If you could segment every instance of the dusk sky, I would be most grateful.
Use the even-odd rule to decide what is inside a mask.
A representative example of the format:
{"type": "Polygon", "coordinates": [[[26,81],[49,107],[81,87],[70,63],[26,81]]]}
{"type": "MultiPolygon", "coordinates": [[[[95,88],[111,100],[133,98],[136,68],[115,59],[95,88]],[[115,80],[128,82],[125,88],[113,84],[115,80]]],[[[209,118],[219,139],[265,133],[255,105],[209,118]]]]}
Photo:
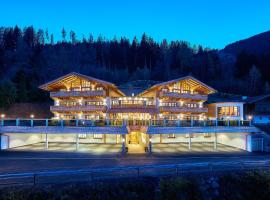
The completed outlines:
{"type": "Polygon", "coordinates": [[[164,38],[171,40],[184,40],[188,41],[192,44],[200,44],[206,47],[219,48],[223,48],[226,44],[249,37],[256,34],[270,30],[270,0],[264,0],[188,0],[190,1],[172,0],[161,1],[155,0],[136,0],[132,1],[124,0],[91,0],[93,1],[79,0],[74,1],[68,0],[48,0],[44,1],[30,0],[1,0],[0,26],[13,26],[17,24],[21,27],[32,25],[36,28],[48,29],[50,33],[54,33],[55,39],[60,39],[62,26],[68,31],[73,30],[77,33],[77,37],[81,38],[83,34],[87,37],[91,32],[96,38],[100,33],[107,38],[124,36],[132,39],[135,35],[140,38],[143,32],[145,32],[159,42],[164,38]]]}

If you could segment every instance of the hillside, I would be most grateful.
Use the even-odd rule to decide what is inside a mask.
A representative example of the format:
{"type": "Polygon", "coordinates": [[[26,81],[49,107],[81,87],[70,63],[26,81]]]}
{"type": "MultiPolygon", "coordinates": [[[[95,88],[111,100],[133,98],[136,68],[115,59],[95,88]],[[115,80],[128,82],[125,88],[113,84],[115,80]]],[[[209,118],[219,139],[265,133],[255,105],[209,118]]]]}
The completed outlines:
{"type": "Polygon", "coordinates": [[[262,33],[258,34],[246,39],[240,40],[231,44],[227,45],[222,51],[228,53],[236,55],[243,51],[244,51],[249,54],[259,55],[264,54],[270,53],[270,31],[269,31],[262,33]]]}

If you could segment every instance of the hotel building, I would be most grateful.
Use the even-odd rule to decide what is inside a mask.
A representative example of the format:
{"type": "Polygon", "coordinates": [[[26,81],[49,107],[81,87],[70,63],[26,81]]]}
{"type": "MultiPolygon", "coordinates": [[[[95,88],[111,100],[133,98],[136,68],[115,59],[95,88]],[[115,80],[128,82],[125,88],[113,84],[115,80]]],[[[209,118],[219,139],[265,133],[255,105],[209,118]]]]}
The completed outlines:
{"type": "Polygon", "coordinates": [[[224,115],[231,114],[231,110],[226,108],[218,108],[214,112],[212,107],[204,104],[208,100],[208,95],[216,92],[216,90],[191,76],[184,77],[169,81],[156,84],[136,95],[127,96],[112,83],[77,73],[73,72],[40,86],[40,88],[49,92],[54,104],[49,109],[55,116],[51,119],[46,119],[44,123],[45,129],[35,124],[37,120],[31,120],[30,128],[26,130],[21,127],[22,122],[18,120],[15,125],[17,130],[7,125],[8,121],[2,120],[2,142],[7,149],[37,143],[44,143],[47,150],[51,144],[70,143],[75,144],[77,150],[83,145],[90,144],[85,148],[98,148],[98,146],[90,147],[92,145],[114,145],[113,149],[119,147],[122,153],[159,152],[171,153],[182,145],[183,149],[192,150],[196,146],[202,150],[206,147],[216,150],[228,148],[252,151],[252,135],[260,131],[254,127],[250,126],[250,123],[243,120],[243,111],[231,102],[229,106],[233,108],[232,112],[236,112],[239,117],[230,119],[225,116],[220,117],[220,113],[224,115]],[[17,133],[24,132],[23,136],[17,133]]]}

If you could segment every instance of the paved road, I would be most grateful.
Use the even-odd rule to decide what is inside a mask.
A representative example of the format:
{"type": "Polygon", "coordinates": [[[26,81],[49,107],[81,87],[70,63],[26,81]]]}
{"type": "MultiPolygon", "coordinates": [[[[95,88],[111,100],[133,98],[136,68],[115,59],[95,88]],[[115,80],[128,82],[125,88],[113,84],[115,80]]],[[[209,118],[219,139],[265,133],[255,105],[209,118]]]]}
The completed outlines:
{"type": "Polygon", "coordinates": [[[220,154],[222,153],[212,153],[198,154],[194,153],[190,154],[172,155],[159,154],[149,156],[144,154],[140,155],[127,155],[123,156],[118,154],[97,156],[99,155],[92,155],[87,153],[47,152],[6,151],[0,151],[0,174],[26,172],[37,172],[54,170],[75,169],[97,168],[101,168],[125,166],[140,166],[158,164],[179,164],[183,163],[206,162],[234,161],[259,160],[268,160],[270,154],[262,153],[246,153],[248,152],[220,154]]]}

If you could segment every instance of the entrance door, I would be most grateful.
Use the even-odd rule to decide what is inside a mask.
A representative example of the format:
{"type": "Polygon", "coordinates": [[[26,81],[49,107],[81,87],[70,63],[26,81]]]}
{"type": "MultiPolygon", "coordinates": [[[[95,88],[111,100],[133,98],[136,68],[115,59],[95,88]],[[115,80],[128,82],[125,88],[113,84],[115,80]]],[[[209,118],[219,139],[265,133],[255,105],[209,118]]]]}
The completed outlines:
{"type": "Polygon", "coordinates": [[[129,142],[128,140],[129,144],[139,144],[139,136],[138,132],[131,132],[129,135],[129,142]]]}

